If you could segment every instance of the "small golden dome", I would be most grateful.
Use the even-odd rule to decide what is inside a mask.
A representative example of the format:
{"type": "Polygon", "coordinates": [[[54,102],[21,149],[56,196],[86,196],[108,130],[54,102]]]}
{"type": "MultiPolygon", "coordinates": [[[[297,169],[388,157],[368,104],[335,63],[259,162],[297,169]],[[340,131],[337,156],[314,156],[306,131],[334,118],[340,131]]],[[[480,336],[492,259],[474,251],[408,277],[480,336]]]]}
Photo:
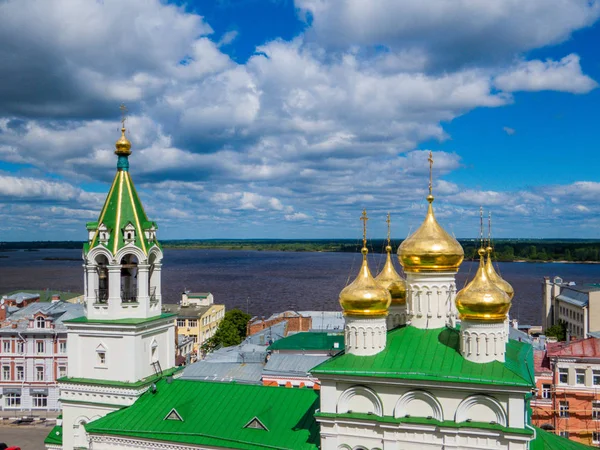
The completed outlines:
{"type": "Polygon", "coordinates": [[[121,137],[117,141],[115,145],[116,149],[114,153],[120,156],[129,156],[131,153],[131,145],[130,141],[126,138],[125,133],[126,129],[124,127],[121,129],[122,133],[121,137]]]}
{"type": "Polygon", "coordinates": [[[385,264],[382,270],[375,279],[379,284],[387,289],[391,296],[391,304],[396,305],[404,305],[406,302],[406,281],[399,275],[394,266],[392,261],[391,254],[392,247],[388,245],[386,248],[387,255],[385,264]]]}
{"type": "Polygon", "coordinates": [[[461,320],[498,321],[504,321],[511,306],[511,300],[507,294],[488,278],[484,261],[485,249],[481,248],[478,252],[480,256],[480,262],[478,270],[472,281],[456,295],[456,305],[460,315],[461,320]]]}
{"type": "Polygon", "coordinates": [[[505,280],[498,275],[493,266],[491,259],[492,247],[488,246],[486,249],[487,257],[485,268],[488,278],[502,290],[507,294],[510,300],[512,300],[514,296],[514,290],[512,286],[505,280]]]}
{"type": "Polygon", "coordinates": [[[361,251],[363,256],[362,266],[356,279],[342,290],[339,296],[339,301],[344,311],[344,315],[357,316],[386,316],[392,299],[389,291],[378,283],[373,277],[369,269],[367,259],[368,250],[366,247],[366,223],[368,219],[364,209],[361,219],[363,222],[363,247],[361,251]]]}
{"type": "Polygon", "coordinates": [[[398,250],[398,258],[405,272],[436,272],[457,271],[464,257],[464,252],[462,247],[455,238],[448,234],[439,224],[434,215],[432,204],[434,198],[431,194],[426,198],[429,204],[427,214],[423,223],[413,234],[403,241],[398,250]]]}

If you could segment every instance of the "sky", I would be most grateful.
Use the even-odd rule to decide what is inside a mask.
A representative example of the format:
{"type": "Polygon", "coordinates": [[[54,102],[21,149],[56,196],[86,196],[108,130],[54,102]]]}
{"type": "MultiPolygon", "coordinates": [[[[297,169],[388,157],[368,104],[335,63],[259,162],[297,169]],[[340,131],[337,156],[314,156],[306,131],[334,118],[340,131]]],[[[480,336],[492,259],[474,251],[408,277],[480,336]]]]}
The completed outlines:
{"type": "Polygon", "coordinates": [[[428,151],[433,151],[434,206],[439,222],[457,237],[476,237],[479,232],[479,207],[492,212],[494,237],[545,238],[600,238],[600,88],[600,2],[595,0],[499,0],[492,2],[461,0],[337,0],[214,0],[210,1],[108,0],[0,0],[0,240],[85,240],[85,222],[97,219],[116,169],[114,143],[120,136],[120,103],[128,106],[127,135],[132,143],[130,171],[150,219],[157,221],[161,239],[258,238],[358,238],[362,233],[360,213],[367,208],[370,238],[385,237],[387,212],[391,213],[393,238],[402,239],[419,226],[425,213],[429,174],[428,151]]]}

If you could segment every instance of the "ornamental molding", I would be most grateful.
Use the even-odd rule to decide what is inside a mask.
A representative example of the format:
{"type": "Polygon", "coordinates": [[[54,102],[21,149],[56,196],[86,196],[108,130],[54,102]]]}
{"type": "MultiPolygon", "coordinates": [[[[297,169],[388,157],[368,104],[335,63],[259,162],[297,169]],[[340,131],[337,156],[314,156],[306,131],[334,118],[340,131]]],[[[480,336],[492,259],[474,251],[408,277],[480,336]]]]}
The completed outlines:
{"type": "Polygon", "coordinates": [[[505,427],[507,426],[507,415],[502,406],[497,400],[489,396],[478,394],[466,398],[460,403],[456,411],[455,418],[455,422],[458,423],[464,422],[469,419],[469,412],[475,405],[483,405],[490,409],[496,415],[496,423],[505,427]]]}
{"type": "Polygon", "coordinates": [[[88,438],[91,443],[97,443],[110,444],[122,449],[122,447],[136,449],[167,450],[184,450],[192,448],[193,449],[209,449],[215,447],[208,447],[189,444],[180,444],[165,442],[145,440],[138,438],[132,439],[124,437],[119,437],[104,435],[88,434],[88,438]]]}
{"type": "Polygon", "coordinates": [[[394,409],[394,418],[400,418],[405,417],[409,412],[409,404],[413,401],[422,401],[432,408],[432,418],[439,421],[444,421],[442,407],[439,401],[431,394],[422,390],[413,390],[405,393],[397,402],[394,409]]]}
{"type": "MultiPolygon", "coordinates": [[[[348,413],[350,411],[349,404],[353,397],[358,396],[362,396],[371,402],[373,409],[373,413],[378,416],[383,416],[383,405],[381,400],[377,394],[372,390],[364,386],[354,386],[347,389],[342,393],[338,400],[336,408],[337,413],[340,414],[348,413]]],[[[368,411],[353,411],[355,412],[368,413],[368,411]]]]}
{"type": "Polygon", "coordinates": [[[128,388],[122,387],[79,383],[59,382],[58,386],[61,391],[61,398],[64,394],[69,395],[73,395],[77,393],[87,393],[103,395],[111,395],[116,397],[121,396],[132,397],[136,397],[142,394],[149,389],[150,385],[145,385],[139,388],[128,388]]]}

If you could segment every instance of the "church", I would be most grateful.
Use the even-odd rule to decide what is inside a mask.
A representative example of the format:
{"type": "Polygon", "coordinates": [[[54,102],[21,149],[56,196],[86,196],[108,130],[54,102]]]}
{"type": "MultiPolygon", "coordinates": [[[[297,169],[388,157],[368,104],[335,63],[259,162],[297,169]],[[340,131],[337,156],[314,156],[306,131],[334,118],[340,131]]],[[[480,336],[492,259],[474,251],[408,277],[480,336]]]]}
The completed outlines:
{"type": "Polygon", "coordinates": [[[465,256],[461,245],[439,225],[434,215],[430,157],[428,208],[422,225],[398,248],[398,258],[406,276],[404,280],[394,268],[388,231],[387,261],[381,273],[373,277],[367,259],[367,213],[363,211],[362,265],[355,280],[341,291],[339,299],[345,318],[345,351],[311,369],[321,382],[320,390],[177,379],[180,372],[174,367],[175,343],[173,316],[161,312],[161,269],[163,254],[157,238],[157,224],[148,219],[129,173],[130,146],[123,121],[122,135],[116,144],[117,172],[97,222],[87,223],[88,241],[84,246],[85,316],[64,322],[68,328],[69,373],[59,381],[62,418],[44,440],[48,450],[186,449],[395,450],[497,449],[502,450],[581,449],[590,448],[532,426],[530,402],[535,385],[532,346],[508,338],[508,313],[514,293],[511,286],[496,273],[491,262],[492,247],[480,246],[479,267],[471,282],[457,292],[455,276],[465,256]]]}

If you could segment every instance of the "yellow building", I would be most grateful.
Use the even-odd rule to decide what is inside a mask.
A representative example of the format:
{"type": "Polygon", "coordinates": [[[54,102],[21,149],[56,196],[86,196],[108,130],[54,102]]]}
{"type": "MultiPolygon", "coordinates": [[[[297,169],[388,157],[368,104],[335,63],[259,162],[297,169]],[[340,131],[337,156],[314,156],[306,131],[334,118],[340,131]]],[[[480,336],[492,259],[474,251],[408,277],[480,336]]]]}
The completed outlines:
{"type": "Polygon", "coordinates": [[[214,335],[219,325],[225,314],[225,305],[219,304],[214,304],[214,296],[210,293],[199,293],[183,292],[180,304],[163,304],[163,311],[177,315],[176,319],[177,335],[189,336],[194,339],[194,351],[197,352],[200,346],[208,339],[214,335]]]}

